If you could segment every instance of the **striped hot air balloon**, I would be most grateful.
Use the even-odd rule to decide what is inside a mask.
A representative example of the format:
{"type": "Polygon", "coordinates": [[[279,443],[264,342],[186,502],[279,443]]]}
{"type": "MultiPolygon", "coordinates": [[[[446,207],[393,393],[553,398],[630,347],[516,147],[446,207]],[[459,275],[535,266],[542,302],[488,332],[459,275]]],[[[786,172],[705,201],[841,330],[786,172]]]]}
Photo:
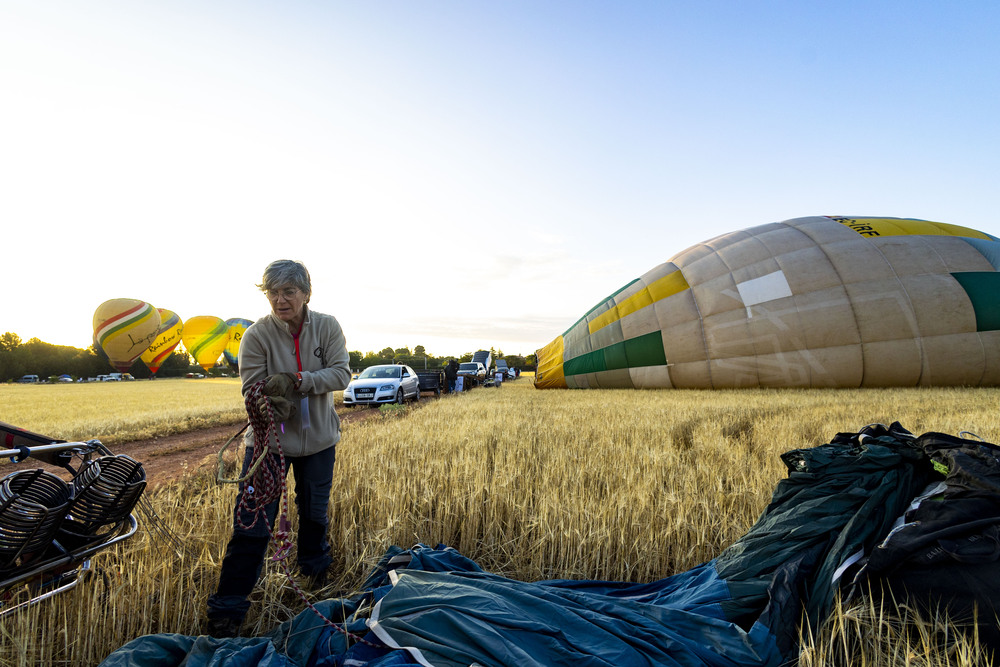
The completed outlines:
{"type": "Polygon", "coordinates": [[[229,330],[227,324],[220,318],[212,316],[197,316],[188,319],[183,325],[182,340],[185,348],[194,358],[197,364],[207,371],[218,361],[229,341],[229,330]]]}
{"type": "Polygon", "coordinates": [[[159,313],[161,322],[159,331],[155,339],[141,355],[141,359],[154,375],[163,363],[180,343],[183,325],[178,315],[169,309],[157,309],[159,313]]]}
{"type": "Polygon", "coordinates": [[[133,362],[147,349],[158,333],[160,325],[160,315],[154,307],[141,300],[125,298],[107,300],[96,309],[93,319],[94,338],[107,355],[113,366],[121,372],[128,372],[133,362]]]}
{"type": "Polygon", "coordinates": [[[729,233],[687,249],[618,290],[537,353],[536,388],[584,388],[607,387],[666,388],[970,386],[1000,386],[1000,240],[983,232],[944,223],[898,218],[853,218],[823,216],[792,219],[729,233]]]}

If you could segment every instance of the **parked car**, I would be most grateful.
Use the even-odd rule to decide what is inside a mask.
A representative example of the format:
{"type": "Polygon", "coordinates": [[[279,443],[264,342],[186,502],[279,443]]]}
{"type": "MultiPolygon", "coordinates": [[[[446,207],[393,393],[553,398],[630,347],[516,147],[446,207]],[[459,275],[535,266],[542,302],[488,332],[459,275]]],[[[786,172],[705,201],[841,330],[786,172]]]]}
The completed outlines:
{"type": "Polygon", "coordinates": [[[470,376],[475,378],[479,381],[485,380],[487,374],[485,366],[480,362],[464,362],[459,365],[457,373],[460,376],[470,376]]]}
{"type": "Polygon", "coordinates": [[[34,374],[28,374],[30,375],[25,375],[19,378],[17,382],[22,383],[39,383],[39,376],[34,374]]]}
{"type": "Polygon", "coordinates": [[[387,403],[403,404],[407,399],[418,401],[420,397],[419,380],[415,371],[409,366],[398,364],[380,365],[369,367],[359,374],[357,379],[351,381],[345,390],[343,396],[345,406],[366,405],[375,405],[387,403]]]}

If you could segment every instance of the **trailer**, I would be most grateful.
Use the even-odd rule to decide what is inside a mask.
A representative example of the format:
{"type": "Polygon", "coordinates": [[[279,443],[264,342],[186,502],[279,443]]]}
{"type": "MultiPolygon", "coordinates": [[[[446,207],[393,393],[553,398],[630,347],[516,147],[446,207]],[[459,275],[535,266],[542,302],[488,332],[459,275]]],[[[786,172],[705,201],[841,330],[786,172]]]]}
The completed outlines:
{"type": "Polygon", "coordinates": [[[418,377],[419,383],[419,392],[433,391],[436,397],[440,397],[441,393],[446,390],[447,387],[444,370],[440,369],[426,369],[415,371],[418,377]]]}
{"type": "Polygon", "coordinates": [[[92,571],[91,558],[100,551],[131,537],[137,532],[138,522],[132,513],[146,486],[146,476],[141,464],[127,456],[116,456],[97,440],[74,442],[53,439],[0,422],[0,436],[6,449],[0,450],[0,460],[39,462],[62,473],[58,474],[46,468],[23,468],[10,473],[0,480],[0,617],[74,588],[85,573],[92,571]]]}

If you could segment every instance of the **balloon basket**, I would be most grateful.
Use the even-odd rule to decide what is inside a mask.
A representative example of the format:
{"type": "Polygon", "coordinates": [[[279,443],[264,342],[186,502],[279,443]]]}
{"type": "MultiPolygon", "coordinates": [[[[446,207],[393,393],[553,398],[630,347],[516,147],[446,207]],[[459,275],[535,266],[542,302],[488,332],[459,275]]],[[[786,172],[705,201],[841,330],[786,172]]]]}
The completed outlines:
{"type": "Polygon", "coordinates": [[[146,486],[145,473],[140,463],[126,456],[116,456],[97,440],[70,442],[53,439],[0,422],[0,436],[6,449],[0,450],[0,458],[20,463],[30,459],[48,467],[20,469],[0,478],[0,617],[72,589],[93,569],[91,560],[97,553],[129,538],[137,532],[138,524],[133,512],[146,486]]]}

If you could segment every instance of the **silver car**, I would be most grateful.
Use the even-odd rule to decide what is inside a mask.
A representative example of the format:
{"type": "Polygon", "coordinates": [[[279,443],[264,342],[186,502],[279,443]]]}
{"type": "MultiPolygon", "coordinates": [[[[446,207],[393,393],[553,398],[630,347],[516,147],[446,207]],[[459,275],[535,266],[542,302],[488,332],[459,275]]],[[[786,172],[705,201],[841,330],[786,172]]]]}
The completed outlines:
{"type": "Polygon", "coordinates": [[[373,366],[366,369],[350,382],[343,395],[344,406],[367,405],[375,405],[387,403],[403,404],[408,398],[418,402],[420,396],[418,376],[410,366],[395,364],[373,366]]]}

